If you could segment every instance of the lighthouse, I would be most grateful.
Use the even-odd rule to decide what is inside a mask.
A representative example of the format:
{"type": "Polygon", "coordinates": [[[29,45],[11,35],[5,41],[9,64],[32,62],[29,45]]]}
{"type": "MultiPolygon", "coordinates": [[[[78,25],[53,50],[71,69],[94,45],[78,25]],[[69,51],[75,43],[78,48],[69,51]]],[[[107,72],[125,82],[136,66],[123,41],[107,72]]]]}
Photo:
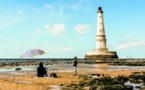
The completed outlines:
{"type": "Polygon", "coordinates": [[[107,45],[107,41],[105,33],[104,22],[103,12],[102,7],[98,7],[97,16],[97,28],[96,41],[95,39],[96,44],[96,48],[92,51],[87,52],[84,58],[87,59],[91,59],[95,60],[100,59],[109,59],[110,57],[110,59],[114,58],[118,58],[117,53],[118,52],[112,51],[108,51],[107,45]]]}
{"type": "Polygon", "coordinates": [[[96,40],[96,50],[99,50],[100,52],[104,51],[102,52],[107,51],[108,51],[107,47],[106,46],[106,38],[104,26],[103,14],[102,7],[99,7],[98,10],[97,14],[98,13],[97,29],[96,40]]]}

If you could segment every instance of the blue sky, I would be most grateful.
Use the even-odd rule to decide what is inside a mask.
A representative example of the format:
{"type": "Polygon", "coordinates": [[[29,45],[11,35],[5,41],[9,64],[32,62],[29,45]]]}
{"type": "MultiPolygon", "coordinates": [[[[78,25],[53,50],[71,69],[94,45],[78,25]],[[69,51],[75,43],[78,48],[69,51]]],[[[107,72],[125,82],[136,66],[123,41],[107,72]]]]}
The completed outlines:
{"type": "Polygon", "coordinates": [[[0,0],[0,43],[1,41],[0,48],[0,58],[20,58],[21,54],[28,50],[37,48],[42,49],[47,53],[41,56],[36,56],[36,58],[73,58],[75,55],[79,58],[83,58],[88,51],[95,49],[95,38],[97,26],[97,11],[99,6],[102,6],[104,13],[105,31],[107,39],[107,46],[110,51],[117,51],[119,58],[125,58],[128,56],[135,58],[145,58],[145,34],[144,36],[145,30],[145,0],[0,0]]]}

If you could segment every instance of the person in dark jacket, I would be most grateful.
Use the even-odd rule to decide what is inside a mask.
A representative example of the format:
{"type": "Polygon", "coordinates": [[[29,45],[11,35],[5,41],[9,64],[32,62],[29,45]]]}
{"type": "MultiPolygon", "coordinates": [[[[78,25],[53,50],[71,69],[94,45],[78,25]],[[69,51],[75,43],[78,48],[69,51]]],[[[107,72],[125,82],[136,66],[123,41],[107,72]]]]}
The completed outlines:
{"type": "Polygon", "coordinates": [[[43,67],[43,63],[41,63],[43,62],[39,63],[39,67],[37,69],[37,77],[41,77],[48,76],[47,73],[46,68],[43,67]]]}
{"type": "Polygon", "coordinates": [[[77,57],[75,55],[73,64],[74,70],[74,76],[78,75],[77,74],[77,63],[78,65],[77,57]]]}

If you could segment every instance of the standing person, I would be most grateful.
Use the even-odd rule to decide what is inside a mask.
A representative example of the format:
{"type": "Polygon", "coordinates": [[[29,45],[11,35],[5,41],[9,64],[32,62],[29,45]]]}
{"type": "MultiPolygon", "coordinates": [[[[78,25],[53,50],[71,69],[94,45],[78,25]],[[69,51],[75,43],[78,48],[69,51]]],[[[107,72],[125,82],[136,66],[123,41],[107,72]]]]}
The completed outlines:
{"type": "Polygon", "coordinates": [[[47,72],[45,68],[43,67],[43,63],[41,63],[43,62],[39,63],[39,67],[37,69],[37,77],[42,77],[47,76],[47,72]]]}
{"type": "Polygon", "coordinates": [[[73,64],[74,70],[74,76],[78,75],[77,74],[77,63],[78,65],[77,57],[75,55],[73,64]]]}

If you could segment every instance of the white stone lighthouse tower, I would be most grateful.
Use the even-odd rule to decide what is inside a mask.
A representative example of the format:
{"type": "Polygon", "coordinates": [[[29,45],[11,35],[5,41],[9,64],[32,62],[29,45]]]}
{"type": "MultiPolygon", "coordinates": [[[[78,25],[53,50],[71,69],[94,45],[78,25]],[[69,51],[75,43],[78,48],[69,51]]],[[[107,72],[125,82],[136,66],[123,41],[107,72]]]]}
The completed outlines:
{"type": "Polygon", "coordinates": [[[98,13],[97,29],[96,42],[96,50],[97,50],[101,53],[102,51],[102,55],[104,53],[105,55],[104,51],[108,52],[107,51],[109,50],[106,48],[106,38],[104,26],[103,14],[102,7],[99,7],[98,10],[97,14],[98,13]]]}
{"type": "Polygon", "coordinates": [[[107,45],[107,41],[105,33],[104,22],[103,12],[102,7],[99,7],[98,10],[97,15],[98,13],[97,27],[96,42],[96,46],[95,50],[89,52],[85,55],[85,59],[96,59],[94,60],[99,59],[103,59],[114,58],[118,58],[117,53],[114,51],[108,51],[107,45]]]}

